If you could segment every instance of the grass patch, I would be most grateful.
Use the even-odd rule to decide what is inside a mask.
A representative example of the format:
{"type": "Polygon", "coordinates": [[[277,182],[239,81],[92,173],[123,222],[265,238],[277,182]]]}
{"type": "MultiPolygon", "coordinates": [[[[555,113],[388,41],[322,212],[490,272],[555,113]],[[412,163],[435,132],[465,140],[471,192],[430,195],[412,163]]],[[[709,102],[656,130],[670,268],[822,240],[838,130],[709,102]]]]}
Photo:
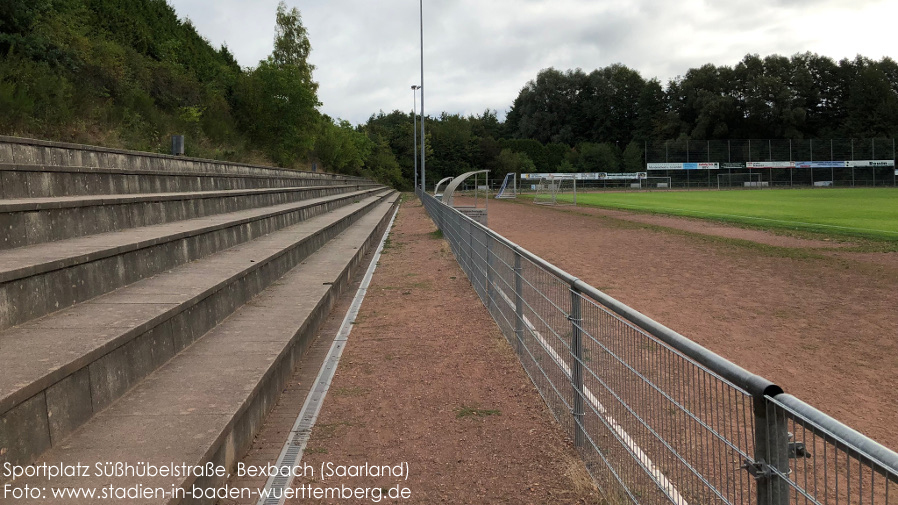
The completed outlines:
{"type": "Polygon", "coordinates": [[[496,415],[501,415],[501,411],[494,409],[483,409],[475,407],[463,406],[462,407],[455,409],[457,419],[468,417],[476,417],[481,418],[496,415]]]}
{"type": "Polygon", "coordinates": [[[434,231],[429,233],[429,237],[436,239],[443,239],[444,237],[442,230],[438,229],[434,231]]]}
{"type": "MultiPolygon", "coordinates": [[[[677,235],[704,242],[710,245],[715,245],[730,251],[741,250],[750,252],[754,254],[777,258],[804,259],[823,259],[827,257],[811,249],[806,249],[769,245],[750,240],[717,236],[652,224],[635,222],[609,216],[601,216],[577,211],[571,208],[555,208],[556,211],[574,214],[603,220],[603,225],[621,229],[644,230],[677,235]]],[[[839,249],[843,251],[864,252],[886,252],[892,250],[898,250],[898,239],[894,242],[886,242],[868,239],[862,239],[853,247],[839,249]]],[[[821,240],[830,236],[825,234],[803,231],[765,228],[761,226],[743,223],[730,223],[746,228],[771,231],[780,234],[803,238],[821,240]]]]}
{"type": "Polygon", "coordinates": [[[739,191],[691,191],[616,193],[585,193],[577,195],[578,205],[585,205],[650,213],[693,217],[762,228],[813,233],[828,236],[861,238],[898,243],[898,188],[847,188],[842,189],[763,190],[739,191]]]}

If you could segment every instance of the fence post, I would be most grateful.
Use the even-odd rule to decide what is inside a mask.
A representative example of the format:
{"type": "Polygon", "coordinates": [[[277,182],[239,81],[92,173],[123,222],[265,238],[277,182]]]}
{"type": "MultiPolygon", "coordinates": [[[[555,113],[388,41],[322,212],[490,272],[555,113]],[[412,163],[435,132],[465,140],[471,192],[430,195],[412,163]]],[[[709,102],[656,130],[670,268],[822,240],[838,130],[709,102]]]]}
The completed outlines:
{"type": "Polygon", "coordinates": [[[516,338],[515,347],[518,354],[522,354],[523,350],[523,325],[524,321],[523,308],[522,277],[521,254],[515,249],[514,254],[515,300],[515,336],[516,338]]]}
{"type": "Polygon", "coordinates": [[[488,312],[492,313],[493,288],[492,283],[492,255],[491,253],[492,239],[488,233],[485,233],[485,247],[486,263],[485,267],[486,273],[486,296],[487,298],[486,303],[488,312]]]}
{"type": "Polygon", "coordinates": [[[569,317],[571,324],[571,351],[572,355],[571,366],[571,381],[573,389],[573,404],[574,436],[575,446],[579,448],[584,445],[583,417],[584,413],[583,403],[582,346],[582,330],[581,297],[580,293],[571,286],[571,311],[569,317]]]}
{"type": "MultiPolygon", "coordinates": [[[[770,404],[763,393],[753,395],[753,408],[755,420],[755,450],[754,459],[757,464],[763,463],[785,475],[789,474],[789,434],[784,417],[780,423],[776,415],[776,406],[770,404]]],[[[787,481],[762,465],[757,470],[756,478],[757,488],[757,505],[789,505],[789,485],[787,481]]]]}

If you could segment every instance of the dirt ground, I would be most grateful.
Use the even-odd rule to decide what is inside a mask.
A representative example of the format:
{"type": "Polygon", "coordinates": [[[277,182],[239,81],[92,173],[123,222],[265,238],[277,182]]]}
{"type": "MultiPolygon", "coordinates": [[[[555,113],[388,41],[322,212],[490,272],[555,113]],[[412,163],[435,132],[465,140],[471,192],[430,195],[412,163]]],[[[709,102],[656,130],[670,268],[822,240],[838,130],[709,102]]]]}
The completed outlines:
{"type": "MultiPolygon", "coordinates": [[[[320,465],[407,465],[408,478],[328,478],[323,486],[373,487],[386,490],[399,486],[411,490],[410,500],[385,500],[380,503],[602,503],[573,447],[556,423],[454,259],[445,242],[433,233],[436,228],[416,199],[407,199],[402,205],[388,243],[359,314],[302,460],[315,468],[315,478],[296,478],[293,486],[321,485],[320,465]]],[[[286,503],[335,503],[297,499],[286,503]]],[[[342,503],[373,503],[364,500],[338,500],[342,503]]]]}
{"type": "Polygon", "coordinates": [[[524,247],[623,302],[741,366],[782,386],[785,390],[891,448],[898,448],[898,253],[857,253],[843,251],[845,243],[789,237],[697,220],[579,207],[544,207],[522,202],[490,201],[489,226],[524,247]]]}

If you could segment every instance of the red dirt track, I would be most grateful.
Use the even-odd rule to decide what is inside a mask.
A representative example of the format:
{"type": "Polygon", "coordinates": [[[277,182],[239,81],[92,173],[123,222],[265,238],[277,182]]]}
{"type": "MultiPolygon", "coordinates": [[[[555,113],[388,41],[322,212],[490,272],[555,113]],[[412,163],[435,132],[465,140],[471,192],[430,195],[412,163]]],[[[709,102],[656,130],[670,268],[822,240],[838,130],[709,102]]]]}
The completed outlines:
{"type": "Polygon", "coordinates": [[[652,216],[582,207],[544,207],[525,202],[489,201],[489,226],[518,244],[621,301],[739,365],[782,386],[788,392],[889,447],[898,448],[898,253],[854,253],[838,251],[839,245],[820,240],[797,239],[691,219],[652,216]]]}
{"type": "MultiPolygon", "coordinates": [[[[602,502],[579,457],[524,372],[512,350],[481,303],[444,240],[433,234],[436,228],[418,200],[410,198],[403,203],[344,352],[302,460],[316,469],[329,462],[338,465],[395,465],[407,462],[408,479],[371,477],[321,479],[321,473],[295,480],[294,486],[359,486],[388,489],[398,485],[412,490],[410,500],[386,500],[382,503],[594,504],[602,502]]],[[[340,500],[292,499],[286,503],[373,503],[370,499],[340,500]]]]}

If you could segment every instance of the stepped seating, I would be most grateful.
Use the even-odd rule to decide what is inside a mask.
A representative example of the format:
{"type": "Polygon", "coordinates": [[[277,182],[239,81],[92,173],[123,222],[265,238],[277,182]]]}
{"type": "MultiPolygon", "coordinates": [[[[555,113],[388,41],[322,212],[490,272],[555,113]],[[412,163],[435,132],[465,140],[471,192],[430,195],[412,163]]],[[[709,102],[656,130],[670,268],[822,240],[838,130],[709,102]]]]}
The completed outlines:
{"type": "Polygon", "coordinates": [[[52,197],[3,200],[0,209],[4,221],[0,225],[7,232],[0,244],[0,249],[14,248],[33,244],[194,218],[339,194],[369,186],[350,184],[318,187],[296,187],[235,190],[117,195],[97,195],[77,197],[52,197]]]}
{"type": "Polygon", "coordinates": [[[351,182],[370,185],[370,181],[356,178],[327,176],[327,174],[307,174],[303,178],[288,173],[240,175],[226,173],[196,171],[196,167],[189,171],[176,172],[154,169],[142,169],[107,167],[102,168],[87,166],[56,166],[4,163],[0,162],[0,198],[8,199],[71,196],[143,194],[153,193],[253,189],[303,186],[321,186],[345,184],[351,182]]]}
{"type": "MultiPolygon", "coordinates": [[[[62,194],[0,198],[0,218],[6,244],[0,248],[0,469],[4,463],[147,462],[196,465],[210,462],[232,467],[245,450],[317,328],[366,251],[379,239],[399,198],[395,192],[365,180],[335,177],[319,178],[277,171],[276,177],[215,174],[194,187],[159,183],[165,190],[156,193],[62,194]],[[249,187],[263,180],[270,182],[280,180],[275,187],[249,187]],[[212,180],[228,180],[228,190],[212,180]]],[[[133,485],[151,485],[164,481],[166,489],[221,485],[217,478],[131,479],[133,485]]],[[[23,479],[12,480],[11,486],[91,487],[91,480],[23,479]]],[[[6,179],[8,164],[0,164],[0,182],[6,179]]],[[[195,166],[193,180],[207,178],[195,166]]],[[[158,503],[179,503],[169,496],[158,503]]],[[[92,484],[108,485],[108,477],[92,484]]],[[[166,177],[164,169],[153,177],[166,177]]]]}

